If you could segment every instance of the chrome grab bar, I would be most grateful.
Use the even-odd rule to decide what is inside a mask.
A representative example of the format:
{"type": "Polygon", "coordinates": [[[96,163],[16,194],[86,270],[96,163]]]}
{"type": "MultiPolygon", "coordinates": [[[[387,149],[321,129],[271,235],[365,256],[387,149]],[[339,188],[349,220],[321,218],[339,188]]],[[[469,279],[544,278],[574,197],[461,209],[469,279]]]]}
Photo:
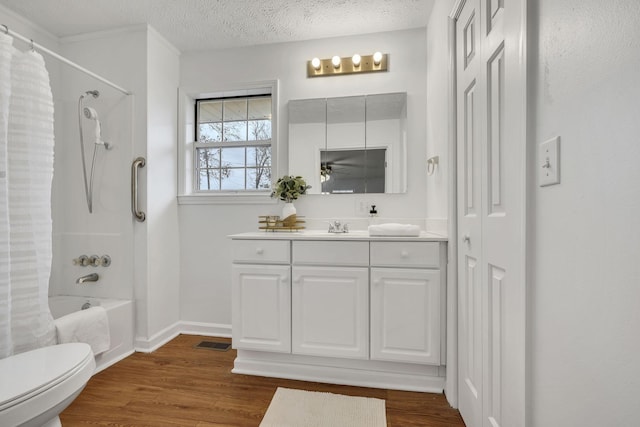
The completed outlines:
{"type": "Polygon", "coordinates": [[[139,168],[144,167],[146,163],[145,159],[142,157],[138,157],[133,161],[131,169],[131,206],[132,212],[136,220],[140,222],[144,222],[146,218],[145,213],[139,210],[138,205],[138,176],[137,172],[139,168]]]}

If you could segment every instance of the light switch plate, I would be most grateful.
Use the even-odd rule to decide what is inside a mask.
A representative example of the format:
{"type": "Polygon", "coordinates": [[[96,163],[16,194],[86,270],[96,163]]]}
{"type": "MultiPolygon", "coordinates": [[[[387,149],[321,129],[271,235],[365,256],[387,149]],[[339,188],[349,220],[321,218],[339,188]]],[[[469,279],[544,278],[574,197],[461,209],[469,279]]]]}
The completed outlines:
{"type": "Polygon", "coordinates": [[[539,184],[541,187],[548,186],[560,183],[560,137],[558,136],[540,144],[538,154],[539,184]]]}

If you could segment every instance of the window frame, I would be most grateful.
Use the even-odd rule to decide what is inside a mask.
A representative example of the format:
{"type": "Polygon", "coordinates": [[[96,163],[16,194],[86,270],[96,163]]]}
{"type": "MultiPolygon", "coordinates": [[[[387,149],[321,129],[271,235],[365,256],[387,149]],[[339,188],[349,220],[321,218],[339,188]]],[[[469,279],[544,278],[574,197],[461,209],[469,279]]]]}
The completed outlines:
{"type": "Polygon", "coordinates": [[[260,82],[228,84],[214,91],[190,90],[183,88],[178,88],[179,115],[178,180],[179,191],[178,198],[178,204],[274,204],[278,202],[270,197],[271,190],[263,189],[221,190],[199,190],[197,184],[196,149],[206,144],[196,141],[196,131],[197,125],[196,100],[249,96],[254,95],[270,95],[272,107],[271,128],[271,177],[279,176],[277,159],[279,150],[278,133],[279,127],[278,114],[279,110],[278,95],[278,80],[260,82]]]}
{"type": "MultiPolygon", "coordinates": [[[[257,147],[269,147],[271,150],[273,146],[273,137],[262,140],[249,140],[249,124],[252,120],[248,116],[248,109],[246,120],[234,120],[226,121],[224,115],[224,106],[222,112],[221,121],[223,133],[225,128],[224,123],[241,122],[245,124],[247,140],[234,141],[199,142],[199,128],[201,124],[199,114],[199,103],[210,101],[243,100],[247,100],[268,97],[271,103],[271,110],[273,110],[273,99],[270,93],[263,94],[239,95],[209,98],[196,98],[194,105],[194,110],[196,126],[194,128],[194,191],[196,193],[214,194],[227,191],[248,192],[261,193],[267,191],[271,192],[271,188],[266,189],[252,188],[246,188],[247,180],[247,170],[252,169],[259,169],[256,167],[249,167],[246,163],[246,150],[245,153],[245,164],[241,167],[237,166],[232,168],[244,171],[245,189],[228,190],[216,189],[201,189],[199,183],[200,176],[199,159],[197,153],[198,149],[250,148],[257,147]]],[[[273,111],[271,111],[271,116],[269,120],[271,131],[273,127],[273,111]]],[[[273,160],[273,156],[270,152],[271,160],[273,160]]],[[[272,170],[271,163],[268,168],[272,170]]],[[[247,109],[250,107],[247,101],[247,109]]]]}

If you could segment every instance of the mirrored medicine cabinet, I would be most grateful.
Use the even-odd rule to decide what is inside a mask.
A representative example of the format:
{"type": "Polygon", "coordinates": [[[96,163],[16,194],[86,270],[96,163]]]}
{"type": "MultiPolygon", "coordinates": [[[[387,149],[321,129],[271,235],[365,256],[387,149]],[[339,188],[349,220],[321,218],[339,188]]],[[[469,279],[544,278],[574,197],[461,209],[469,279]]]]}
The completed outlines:
{"type": "Polygon", "coordinates": [[[406,134],[406,92],[357,96],[293,100],[289,101],[289,174],[302,176],[312,186],[308,194],[398,193],[406,192],[406,163],[407,159],[406,134]]]}

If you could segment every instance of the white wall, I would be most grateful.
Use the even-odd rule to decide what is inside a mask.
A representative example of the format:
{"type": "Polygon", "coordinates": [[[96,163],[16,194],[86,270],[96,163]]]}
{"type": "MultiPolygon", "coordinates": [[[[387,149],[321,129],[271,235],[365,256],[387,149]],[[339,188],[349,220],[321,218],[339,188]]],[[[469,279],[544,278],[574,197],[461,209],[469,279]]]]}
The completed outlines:
{"type": "Polygon", "coordinates": [[[180,257],[177,202],[177,88],[179,80],[179,52],[156,32],[150,28],[147,39],[147,84],[148,90],[147,113],[147,159],[146,170],[147,258],[146,262],[147,274],[148,335],[150,337],[179,321],[179,302],[180,257]]]}
{"type": "Polygon", "coordinates": [[[426,121],[427,143],[427,157],[439,156],[439,165],[437,171],[431,176],[427,177],[427,217],[431,220],[446,220],[448,216],[448,202],[449,184],[448,179],[449,169],[448,165],[449,161],[449,133],[448,129],[449,115],[449,75],[448,16],[453,7],[453,0],[436,0],[427,26],[427,70],[426,74],[427,90],[427,110],[426,121]]]}
{"type": "Polygon", "coordinates": [[[529,426],[630,426],[639,424],[638,391],[640,387],[640,262],[640,165],[640,87],[638,80],[640,65],[640,3],[636,0],[621,0],[606,3],[596,0],[543,0],[529,3],[531,137],[528,163],[531,169],[529,221],[529,340],[528,410],[529,426]],[[561,185],[541,188],[535,184],[541,160],[536,157],[536,145],[555,136],[561,136],[561,185]]]}
{"type": "MultiPolygon", "coordinates": [[[[443,230],[447,230],[448,223],[449,175],[449,108],[449,81],[450,75],[449,64],[448,17],[453,7],[454,0],[436,0],[427,25],[427,113],[426,118],[427,140],[427,157],[439,156],[439,164],[435,173],[427,178],[427,218],[430,223],[439,223],[443,230]]],[[[447,373],[445,389],[448,401],[453,406],[457,408],[457,309],[456,264],[450,261],[447,272],[449,284],[447,291],[447,373]]],[[[448,247],[450,260],[456,258],[450,242],[448,247]]]]}
{"type": "MultiPolygon", "coordinates": [[[[426,128],[425,29],[358,36],[215,51],[195,52],[182,55],[180,85],[187,93],[213,91],[234,83],[279,79],[279,130],[280,149],[277,155],[279,169],[274,176],[287,174],[288,152],[287,102],[292,99],[331,97],[377,93],[408,92],[408,190],[407,194],[371,195],[307,195],[297,201],[298,214],[318,218],[366,218],[366,212],[359,212],[360,202],[375,203],[381,216],[389,218],[406,218],[424,221],[426,210],[426,128]],[[356,52],[367,54],[379,50],[390,55],[389,72],[335,77],[306,78],[306,61],[315,56],[326,58],[334,55],[349,56],[356,52]]],[[[224,324],[231,324],[231,256],[228,250],[229,242],[226,238],[228,234],[257,230],[257,215],[279,214],[282,205],[268,203],[263,205],[183,205],[179,206],[181,259],[181,319],[187,321],[224,324]]]]}

